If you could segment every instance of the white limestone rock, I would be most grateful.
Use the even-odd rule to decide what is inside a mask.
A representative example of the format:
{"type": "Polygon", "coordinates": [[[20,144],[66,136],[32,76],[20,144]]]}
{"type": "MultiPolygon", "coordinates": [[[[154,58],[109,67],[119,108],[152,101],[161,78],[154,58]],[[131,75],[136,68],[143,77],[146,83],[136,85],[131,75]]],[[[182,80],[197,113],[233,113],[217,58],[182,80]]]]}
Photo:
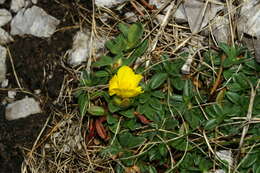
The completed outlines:
{"type": "Polygon", "coordinates": [[[100,7],[104,7],[109,8],[119,5],[129,0],[95,0],[95,2],[96,6],[100,7]]]}
{"type": "Polygon", "coordinates": [[[97,56],[100,49],[104,48],[104,45],[106,40],[104,39],[97,39],[95,36],[92,40],[92,44],[91,41],[91,34],[90,32],[86,32],[78,31],[74,37],[73,40],[73,45],[72,49],[68,51],[69,53],[68,63],[73,66],[78,65],[85,61],[86,61],[90,54],[90,51],[97,51],[97,56]]]}
{"type": "Polygon", "coordinates": [[[8,90],[8,98],[13,99],[14,99],[17,93],[18,92],[14,91],[10,90],[9,92],[8,90]]]}
{"type": "Polygon", "coordinates": [[[0,4],[4,4],[6,0],[0,0],[0,4]]]}
{"type": "Polygon", "coordinates": [[[58,24],[59,26],[60,21],[52,16],[48,15],[43,9],[36,6],[32,6],[31,8],[25,9],[20,10],[13,19],[11,23],[11,34],[14,35],[19,35],[21,36],[26,34],[30,34],[39,37],[50,37],[55,31],[58,24]]]}
{"type": "MultiPolygon", "coordinates": [[[[175,12],[172,17],[174,17],[176,22],[179,23],[184,23],[188,21],[185,11],[183,4],[184,3],[181,3],[175,12]]],[[[159,9],[166,3],[168,2],[165,0],[150,0],[149,3],[150,5],[154,5],[155,7],[159,9]]],[[[169,7],[166,7],[162,12],[163,14],[160,14],[156,16],[158,22],[161,23],[162,19],[163,21],[164,16],[164,13],[165,15],[169,7]]]]}
{"type": "Polygon", "coordinates": [[[179,23],[184,23],[188,21],[185,11],[183,4],[180,4],[180,5],[177,9],[175,13],[173,14],[173,18],[174,17],[176,22],[179,23]]]}
{"type": "Polygon", "coordinates": [[[30,115],[40,113],[42,112],[39,103],[33,98],[29,98],[27,97],[21,100],[16,101],[7,105],[5,113],[5,116],[7,120],[15,120],[20,118],[24,118],[30,115]]]}
{"type": "Polygon", "coordinates": [[[10,9],[14,12],[16,13],[17,12],[21,9],[24,8],[28,7],[29,4],[30,6],[30,1],[28,0],[13,0],[11,1],[11,5],[10,9]]]}
{"type": "Polygon", "coordinates": [[[226,17],[222,16],[217,16],[215,19],[215,21],[212,26],[212,32],[215,38],[215,39],[218,43],[222,42],[227,43],[229,39],[230,33],[229,21],[226,17]]]}
{"type": "Polygon", "coordinates": [[[184,7],[186,15],[187,16],[189,25],[192,32],[192,33],[196,33],[200,31],[204,27],[216,16],[217,12],[218,12],[224,8],[224,6],[215,4],[213,3],[208,3],[207,6],[206,5],[206,3],[199,0],[187,0],[189,1],[184,1],[184,7]],[[205,5],[206,6],[206,10],[203,9],[205,9],[205,5]]]}
{"type": "Polygon", "coordinates": [[[11,21],[12,17],[11,13],[7,10],[5,9],[0,9],[0,27],[5,25],[6,24],[10,21],[11,21]]]}
{"type": "Polygon", "coordinates": [[[14,41],[13,39],[9,34],[9,33],[4,30],[5,29],[0,28],[0,45],[4,45],[14,41]]]}
{"type": "Polygon", "coordinates": [[[244,0],[244,2],[240,12],[240,18],[239,18],[237,26],[239,34],[240,33],[246,33],[250,35],[255,37],[259,37],[260,35],[260,5],[259,0],[244,0]]]}
{"type": "Polygon", "coordinates": [[[73,47],[70,51],[69,49],[69,57],[68,62],[69,64],[75,66],[73,65],[78,65],[87,60],[88,54],[89,53],[88,46],[90,38],[89,34],[84,32],[78,31],[74,37],[73,40],[73,47]]]}
{"type": "Polygon", "coordinates": [[[221,160],[228,162],[229,166],[232,166],[234,162],[234,160],[232,156],[232,152],[229,150],[219,150],[221,151],[217,151],[216,154],[221,160]]]}
{"type": "Polygon", "coordinates": [[[6,79],[6,59],[7,51],[5,47],[0,46],[0,83],[4,82],[6,79]]]}

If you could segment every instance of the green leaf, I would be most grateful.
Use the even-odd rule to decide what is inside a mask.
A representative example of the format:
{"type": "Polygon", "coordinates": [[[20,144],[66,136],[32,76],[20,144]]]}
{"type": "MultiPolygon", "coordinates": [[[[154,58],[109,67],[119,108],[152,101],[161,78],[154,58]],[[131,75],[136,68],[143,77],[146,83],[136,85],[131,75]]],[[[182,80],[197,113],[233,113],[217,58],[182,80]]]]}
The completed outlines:
{"type": "Polygon", "coordinates": [[[157,171],[155,167],[150,165],[149,166],[148,170],[149,172],[150,173],[157,173],[157,171]]]}
{"type": "Polygon", "coordinates": [[[92,64],[93,67],[101,67],[109,65],[112,65],[113,63],[113,59],[111,57],[107,56],[101,56],[100,59],[92,64]]]}
{"type": "Polygon", "coordinates": [[[133,136],[131,133],[127,132],[124,133],[119,135],[119,141],[122,147],[126,148],[131,149],[135,148],[143,144],[144,144],[144,143],[146,140],[146,138],[137,136],[133,136]]]}
{"type": "Polygon", "coordinates": [[[248,168],[252,166],[257,160],[257,154],[252,153],[246,156],[246,157],[242,159],[242,162],[241,167],[244,168],[248,168]]]}
{"type": "Polygon", "coordinates": [[[127,45],[127,41],[123,35],[121,34],[117,36],[114,40],[110,40],[105,43],[106,48],[110,50],[111,53],[116,54],[114,55],[120,54],[125,50],[127,45]]]}
{"type": "Polygon", "coordinates": [[[227,89],[228,87],[229,91],[236,92],[244,91],[244,87],[243,89],[239,83],[229,83],[227,86],[227,89]]]}
{"type": "Polygon", "coordinates": [[[219,121],[216,119],[211,119],[207,121],[204,127],[206,131],[207,130],[211,130],[215,128],[218,124],[219,121]]]}
{"type": "Polygon", "coordinates": [[[158,73],[156,74],[151,78],[150,83],[150,87],[151,89],[155,89],[161,86],[166,80],[168,76],[167,73],[158,73]]]}
{"type": "Polygon", "coordinates": [[[208,171],[212,166],[212,161],[211,163],[209,159],[201,158],[199,162],[199,167],[202,172],[208,172],[208,171]]]}
{"type": "Polygon", "coordinates": [[[227,97],[232,103],[237,104],[240,102],[240,97],[241,99],[240,95],[234,92],[228,92],[230,91],[226,92],[226,95],[227,97]]]}
{"type": "Polygon", "coordinates": [[[147,102],[145,105],[139,105],[137,111],[137,112],[141,112],[140,113],[145,115],[148,119],[154,121],[154,122],[158,122],[159,121],[159,117],[157,116],[156,111],[152,108],[151,107],[147,102]]]}
{"type": "Polygon", "coordinates": [[[143,27],[141,23],[134,23],[136,24],[132,24],[129,29],[128,34],[128,44],[127,49],[130,49],[137,46],[143,34],[143,27]]]}
{"type": "Polygon", "coordinates": [[[179,123],[175,118],[174,120],[171,116],[171,118],[169,118],[166,120],[164,126],[166,131],[167,130],[172,130],[176,128],[179,124],[179,123]]]}
{"type": "Polygon", "coordinates": [[[110,124],[114,124],[118,122],[118,119],[110,114],[108,114],[107,117],[107,123],[110,124]]]}
{"type": "Polygon", "coordinates": [[[173,86],[175,88],[180,91],[183,90],[183,89],[185,85],[185,80],[182,79],[180,75],[179,77],[178,77],[171,79],[171,83],[173,86]]]}
{"type": "Polygon", "coordinates": [[[214,103],[213,108],[216,113],[216,114],[218,117],[223,116],[224,112],[223,114],[223,109],[219,104],[215,104],[214,103]]]}
{"type": "Polygon", "coordinates": [[[153,96],[160,99],[164,99],[165,98],[165,94],[161,91],[159,90],[155,90],[157,91],[152,91],[152,96],[153,96]]]}
{"type": "Polygon", "coordinates": [[[123,125],[124,127],[129,129],[133,131],[134,130],[141,127],[141,124],[137,122],[136,123],[136,118],[132,118],[132,119],[124,121],[123,125]]]}
{"type": "Polygon", "coordinates": [[[229,46],[225,43],[219,43],[219,47],[224,53],[229,54],[230,50],[229,51],[229,46]]]}
{"type": "Polygon", "coordinates": [[[103,107],[97,106],[90,106],[88,110],[88,111],[91,115],[98,116],[104,116],[105,115],[105,111],[103,107]]]}
{"type": "Polygon", "coordinates": [[[259,163],[255,163],[253,166],[253,173],[260,173],[260,164],[259,163]]]}
{"type": "MultiPolygon", "coordinates": [[[[186,139],[182,138],[180,138],[171,142],[170,143],[171,146],[177,150],[183,151],[187,150],[186,149],[187,142],[186,139]]],[[[191,147],[188,142],[188,150],[192,149],[191,148],[191,147]]]]}
{"type": "Polygon", "coordinates": [[[236,73],[237,69],[229,68],[231,69],[228,69],[223,72],[223,77],[224,75],[225,80],[228,80],[236,73]]]}
{"type": "Polygon", "coordinates": [[[151,94],[146,92],[142,94],[139,96],[139,102],[142,104],[146,103],[146,101],[147,103],[149,99],[150,101],[151,96],[149,95],[151,94]]]}
{"type": "Polygon", "coordinates": [[[83,71],[82,73],[80,82],[81,86],[92,86],[93,85],[92,82],[92,75],[86,71],[83,71]]]}
{"type": "Polygon", "coordinates": [[[149,101],[150,106],[155,109],[158,110],[162,110],[162,103],[160,102],[161,101],[155,98],[151,98],[149,101]]]}
{"type": "Polygon", "coordinates": [[[78,102],[80,111],[80,115],[83,116],[86,114],[88,108],[89,100],[88,95],[86,94],[81,94],[78,99],[78,102]]]}
{"type": "Polygon", "coordinates": [[[158,146],[159,152],[161,156],[165,157],[166,156],[168,151],[166,145],[162,143],[161,142],[158,146]]]}
{"type": "MultiPolygon", "coordinates": [[[[134,162],[134,159],[122,159],[122,163],[127,167],[129,167],[133,166],[134,162]]],[[[127,158],[133,156],[133,153],[129,151],[125,151],[121,157],[123,158],[127,158]]]]}
{"type": "Polygon", "coordinates": [[[183,96],[185,96],[189,98],[189,99],[194,95],[193,90],[193,86],[191,80],[185,80],[185,82],[183,90],[183,96]]]}
{"type": "Polygon", "coordinates": [[[128,118],[134,118],[135,117],[134,113],[134,109],[128,109],[130,110],[121,111],[118,113],[128,118]]]}
{"type": "Polygon", "coordinates": [[[119,143],[117,139],[115,139],[113,145],[108,146],[103,149],[100,154],[102,154],[100,155],[104,157],[107,156],[115,155],[117,154],[123,150],[119,143]]]}
{"type": "Polygon", "coordinates": [[[117,132],[118,124],[117,122],[116,124],[110,125],[108,126],[110,131],[115,134],[117,132]]]}
{"type": "Polygon", "coordinates": [[[108,72],[104,70],[100,70],[100,71],[95,72],[95,76],[100,78],[103,77],[107,77],[111,75],[108,73],[108,72]]]}
{"type": "Polygon", "coordinates": [[[123,60],[123,65],[129,65],[129,66],[133,64],[137,58],[142,56],[146,51],[148,47],[148,41],[146,40],[144,40],[134,51],[129,58],[123,60]]]}
{"type": "Polygon", "coordinates": [[[185,119],[192,128],[193,129],[197,128],[200,124],[200,118],[198,114],[199,113],[194,112],[196,111],[190,110],[188,111],[186,111],[184,115],[184,117],[185,119]]]}
{"type": "Polygon", "coordinates": [[[154,147],[148,151],[149,161],[153,161],[161,159],[161,156],[159,151],[158,148],[154,147]]]}
{"type": "Polygon", "coordinates": [[[122,32],[125,37],[128,37],[128,34],[129,30],[128,26],[122,23],[119,23],[118,25],[118,29],[122,32]]]}
{"type": "Polygon", "coordinates": [[[117,173],[124,173],[125,172],[123,167],[119,164],[116,164],[115,171],[117,173]]]}
{"type": "Polygon", "coordinates": [[[112,103],[112,102],[111,100],[108,104],[109,111],[112,113],[116,112],[117,111],[122,109],[118,106],[112,103]]]}

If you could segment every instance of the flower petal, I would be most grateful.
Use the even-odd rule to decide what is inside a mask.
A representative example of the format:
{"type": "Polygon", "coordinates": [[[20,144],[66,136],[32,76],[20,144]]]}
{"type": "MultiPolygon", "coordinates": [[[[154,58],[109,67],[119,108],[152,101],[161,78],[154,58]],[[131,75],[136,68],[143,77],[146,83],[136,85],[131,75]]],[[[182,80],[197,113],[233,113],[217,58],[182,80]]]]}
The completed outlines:
{"type": "Polygon", "coordinates": [[[123,98],[135,97],[136,96],[141,93],[143,93],[142,89],[140,86],[138,87],[139,82],[142,80],[143,76],[139,74],[135,74],[133,70],[130,67],[126,66],[122,66],[118,71],[116,75],[115,74],[109,82],[109,95],[113,95],[115,94],[123,98]]]}
{"type": "Polygon", "coordinates": [[[115,88],[116,90],[118,87],[118,79],[117,75],[114,75],[110,81],[109,82],[109,95],[113,95],[116,94],[115,88]]]}

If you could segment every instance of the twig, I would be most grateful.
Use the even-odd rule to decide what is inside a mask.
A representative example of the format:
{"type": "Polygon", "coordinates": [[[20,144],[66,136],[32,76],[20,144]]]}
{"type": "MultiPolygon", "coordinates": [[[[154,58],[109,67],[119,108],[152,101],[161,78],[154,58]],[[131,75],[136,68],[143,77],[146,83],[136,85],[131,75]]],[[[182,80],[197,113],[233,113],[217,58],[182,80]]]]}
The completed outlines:
{"type": "Polygon", "coordinates": [[[130,1],[131,4],[136,11],[142,16],[144,16],[144,14],[136,5],[133,1],[130,1]]]}
{"type": "Polygon", "coordinates": [[[12,56],[9,48],[7,46],[7,50],[11,64],[14,75],[17,83],[20,89],[23,90],[18,78],[14,65],[12,56]]]}
{"type": "Polygon", "coordinates": [[[217,89],[221,82],[221,77],[223,70],[223,63],[226,57],[225,55],[222,55],[221,59],[222,63],[220,67],[219,71],[217,75],[217,78],[210,92],[210,95],[214,94],[214,93],[217,89]]]}
{"type": "MultiPolygon", "coordinates": [[[[168,23],[169,19],[169,18],[171,15],[174,8],[175,6],[175,11],[179,5],[182,1],[179,2],[176,8],[175,5],[175,1],[172,1],[170,5],[169,4],[168,9],[164,18],[159,29],[158,33],[157,33],[155,38],[153,39],[152,46],[151,46],[149,51],[150,53],[155,50],[156,47],[158,42],[159,38],[164,31],[164,29],[168,23]]],[[[148,60],[147,62],[146,60],[146,65],[144,66],[148,67],[150,63],[150,60],[148,60]]]]}
{"type": "Polygon", "coordinates": [[[144,0],[140,0],[141,3],[150,10],[155,10],[157,8],[155,6],[151,5],[144,0]]]}
{"type": "MultiPolygon", "coordinates": [[[[250,102],[248,107],[248,111],[246,117],[247,122],[251,122],[252,118],[252,113],[253,109],[254,101],[257,91],[256,91],[260,84],[260,79],[258,79],[257,84],[255,90],[253,87],[251,83],[249,83],[251,87],[251,91],[250,102]]],[[[250,123],[247,123],[243,128],[242,134],[241,136],[238,150],[239,150],[236,156],[235,160],[236,162],[234,163],[237,163],[239,157],[244,143],[245,137],[248,131],[250,123]]],[[[235,169],[236,170],[238,167],[235,168],[235,169]]]]}

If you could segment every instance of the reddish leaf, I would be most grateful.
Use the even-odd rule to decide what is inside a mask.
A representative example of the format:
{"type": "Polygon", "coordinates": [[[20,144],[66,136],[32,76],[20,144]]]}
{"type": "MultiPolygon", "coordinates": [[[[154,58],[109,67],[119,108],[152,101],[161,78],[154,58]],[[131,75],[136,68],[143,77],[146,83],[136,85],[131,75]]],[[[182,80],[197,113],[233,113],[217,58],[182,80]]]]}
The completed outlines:
{"type": "Polygon", "coordinates": [[[95,122],[95,124],[96,130],[98,134],[102,139],[106,140],[108,136],[107,135],[106,131],[102,123],[101,124],[102,119],[100,120],[101,119],[97,119],[95,122]]]}
{"type": "Polygon", "coordinates": [[[141,122],[141,123],[146,124],[146,125],[150,123],[152,121],[149,120],[143,115],[138,112],[136,112],[134,113],[141,122]]]}
{"type": "Polygon", "coordinates": [[[87,143],[89,141],[91,141],[89,140],[93,138],[95,134],[95,130],[94,121],[91,119],[89,123],[89,133],[86,139],[87,139],[87,143]]]}

